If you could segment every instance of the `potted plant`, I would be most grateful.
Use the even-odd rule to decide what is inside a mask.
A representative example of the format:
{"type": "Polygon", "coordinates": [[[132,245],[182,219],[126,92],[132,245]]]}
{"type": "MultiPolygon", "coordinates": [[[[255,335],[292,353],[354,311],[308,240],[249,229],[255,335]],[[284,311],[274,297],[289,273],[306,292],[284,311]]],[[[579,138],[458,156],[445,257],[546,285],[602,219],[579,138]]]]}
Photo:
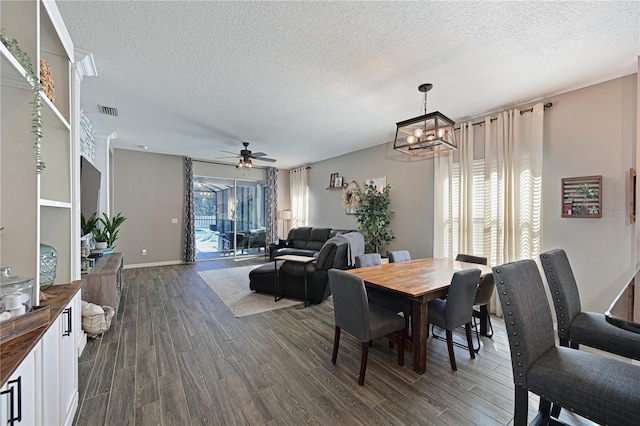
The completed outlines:
{"type": "Polygon", "coordinates": [[[579,186],[575,191],[576,197],[582,198],[582,202],[581,211],[575,214],[580,214],[585,215],[590,214],[589,209],[589,200],[597,198],[599,194],[598,189],[591,186],[585,183],[579,186]]]}
{"type": "Polygon", "coordinates": [[[396,238],[393,232],[389,227],[391,218],[395,216],[395,212],[389,210],[390,202],[390,185],[386,185],[382,191],[378,191],[376,185],[372,182],[368,182],[365,186],[364,191],[356,190],[356,195],[360,201],[358,206],[355,211],[355,215],[359,225],[358,231],[364,235],[365,241],[366,251],[369,252],[381,253],[382,247],[396,238]]]}
{"type": "Polygon", "coordinates": [[[122,216],[120,212],[111,218],[109,218],[107,214],[103,212],[103,216],[99,220],[102,225],[102,229],[106,232],[106,237],[107,247],[112,248],[114,247],[114,244],[118,237],[119,228],[126,219],[126,217],[122,216]]]}
{"type": "Polygon", "coordinates": [[[93,213],[87,221],[84,216],[84,215],[81,214],[81,228],[82,236],[86,235],[91,232],[93,232],[96,230],[98,222],[98,217],[97,219],[96,213],[93,213]]]}
{"type": "Polygon", "coordinates": [[[98,249],[102,249],[107,248],[108,234],[106,229],[102,228],[96,227],[93,231],[94,238],[96,242],[96,248],[98,249]]]}

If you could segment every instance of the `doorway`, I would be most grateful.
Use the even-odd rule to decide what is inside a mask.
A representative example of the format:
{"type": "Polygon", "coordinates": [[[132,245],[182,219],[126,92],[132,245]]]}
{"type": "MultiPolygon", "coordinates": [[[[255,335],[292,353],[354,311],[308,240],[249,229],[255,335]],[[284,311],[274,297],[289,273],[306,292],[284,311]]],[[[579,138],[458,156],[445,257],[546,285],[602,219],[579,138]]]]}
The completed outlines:
{"type": "Polygon", "coordinates": [[[196,243],[196,260],[249,256],[264,254],[266,249],[266,229],[265,225],[266,209],[266,181],[253,181],[237,179],[200,176],[194,176],[194,207],[196,243]]]}

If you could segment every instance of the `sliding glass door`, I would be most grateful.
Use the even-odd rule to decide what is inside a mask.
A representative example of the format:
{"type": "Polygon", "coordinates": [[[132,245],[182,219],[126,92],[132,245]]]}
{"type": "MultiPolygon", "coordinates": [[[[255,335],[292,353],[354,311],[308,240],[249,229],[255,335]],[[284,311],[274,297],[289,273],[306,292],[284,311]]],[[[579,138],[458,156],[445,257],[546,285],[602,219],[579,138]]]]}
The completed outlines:
{"type": "Polygon", "coordinates": [[[223,178],[218,178],[199,176],[194,176],[194,203],[196,239],[196,260],[205,260],[232,256],[232,257],[264,254],[265,249],[265,217],[266,205],[265,201],[266,187],[266,181],[251,181],[223,178]]]}

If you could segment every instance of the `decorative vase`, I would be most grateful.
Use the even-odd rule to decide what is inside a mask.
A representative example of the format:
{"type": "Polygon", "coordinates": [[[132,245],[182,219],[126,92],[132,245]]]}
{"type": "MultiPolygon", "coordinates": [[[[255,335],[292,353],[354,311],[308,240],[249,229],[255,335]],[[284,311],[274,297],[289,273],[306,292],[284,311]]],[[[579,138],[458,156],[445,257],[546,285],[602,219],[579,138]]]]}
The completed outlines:
{"type": "Polygon", "coordinates": [[[58,254],[55,248],[46,244],[40,244],[40,291],[45,290],[52,286],[56,277],[56,271],[58,256],[58,254]]]}
{"type": "Polygon", "coordinates": [[[95,246],[97,250],[98,249],[103,249],[107,248],[107,242],[96,242],[95,246]]]}

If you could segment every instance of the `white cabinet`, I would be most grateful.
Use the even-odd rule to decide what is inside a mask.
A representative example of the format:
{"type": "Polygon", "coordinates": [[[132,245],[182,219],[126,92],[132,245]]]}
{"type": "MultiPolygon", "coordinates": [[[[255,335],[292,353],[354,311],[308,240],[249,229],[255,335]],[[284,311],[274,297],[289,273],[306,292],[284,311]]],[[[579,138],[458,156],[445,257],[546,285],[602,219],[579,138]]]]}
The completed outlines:
{"type": "Polygon", "coordinates": [[[45,335],[42,341],[42,370],[43,407],[42,425],[71,425],[78,405],[78,372],[77,353],[75,339],[75,331],[80,325],[80,293],[77,293],[70,303],[64,308],[61,314],[52,325],[45,335]]]}
{"type": "Polygon", "coordinates": [[[38,424],[36,419],[39,396],[36,379],[36,352],[40,349],[37,346],[24,360],[9,379],[5,385],[0,390],[0,426],[16,426],[21,425],[30,426],[38,424]]]}

